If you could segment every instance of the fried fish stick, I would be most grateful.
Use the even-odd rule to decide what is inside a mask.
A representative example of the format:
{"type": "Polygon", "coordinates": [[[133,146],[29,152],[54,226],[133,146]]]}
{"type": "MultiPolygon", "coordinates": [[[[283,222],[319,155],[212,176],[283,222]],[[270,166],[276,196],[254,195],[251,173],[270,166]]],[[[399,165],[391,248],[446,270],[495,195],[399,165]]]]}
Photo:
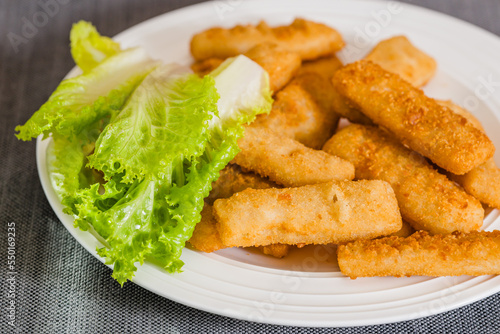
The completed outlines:
{"type": "Polygon", "coordinates": [[[431,236],[426,232],[420,231],[407,238],[397,237],[389,237],[372,240],[360,240],[337,247],[338,261],[341,272],[353,279],[358,277],[391,276],[399,277],[416,275],[429,276],[492,275],[500,274],[500,231],[487,232],[483,231],[479,232],[462,233],[458,232],[452,234],[431,236]]]}
{"type": "Polygon", "coordinates": [[[435,74],[437,65],[434,59],[416,47],[404,36],[396,36],[380,42],[373,49],[364,59],[379,65],[385,70],[398,75],[411,84],[416,87],[420,87],[426,84],[435,74]]]}
{"type": "MultiPolygon", "coordinates": [[[[217,222],[213,216],[213,207],[209,204],[205,203],[204,207],[201,213],[202,219],[196,226],[192,236],[189,240],[189,243],[196,249],[208,253],[227,248],[221,241],[217,228],[217,222]]],[[[263,254],[272,256],[278,258],[282,258],[287,255],[291,247],[290,245],[275,244],[266,246],[259,247],[259,249],[263,254]]]]}
{"type": "MultiPolygon", "coordinates": [[[[330,80],[326,76],[322,76],[315,73],[302,73],[304,74],[297,75],[294,81],[310,94],[313,99],[319,106],[322,113],[323,119],[326,123],[324,127],[324,131],[317,135],[322,138],[329,133],[332,135],[337,126],[341,115],[336,113],[333,107],[334,102],[333,99],[335,98],[331,93],[333,87],[330,80]]],[[[329,137],[323,140],[323,144],[329,137]]]]}
{"type": "MultiPolygon", "coordinates": [[[[375,47],[364,59],[379,65],[387,71],[396,74],[416,87],[420,87],[427,83],[434,75],[436,70],[436,63],[434,59],[417,48],[404,36],[396,36],[378,43],[375,47]]],[[[373,123],[369,118],[352,105],[337,91],[333,90],[334,110],[354,123],[369,125],[373,123]]]]}
{"type": "Polygon", "coordinates": [[[339,118],[338,114],[334,113],[329,106],[325,107],[324,102],[320,102],[320,95],[311,95],[311,86],[317,87],[321,86],[322,78],[315,74],[311,73],[304,77],[294,79],[284,88],[275,95],[275,100],[273,104],[271,112],[267,115],[264,114],[258,115],[255,121],[249,126],[270,129],[285,136],[296,140],[308,147],[320,149],[325,142],[330,138],[337,126],[339,118]]]}
{"type": "Polygon", "coordinates": [[[202,77],[208,74],[214,70],[220,65],[224,62],[225,59],[215,58],[207,58],[209,59],[202,60],[194,63],[190,66],[192,71],[199,76],[202,77]]]}
{"type": "Polygon", "coordinates": [[[310,61],[303,62],[297,74],[299,75],[309,73],[314,73],[319,75],[330,81],[334,73],[343,66],[342,62],[334,55],[329,56],[310,61]]]}
{"type": "Polygon", "coordinates": [[[256,189],[279,188],[281,187],[277,184],[252,172],[243,172],[240,166],[234,164],[230,164],[220,171],[220,176],[216,181],[212,183],[212,189],[208,197],[205,198],[205,202],[212,204],[216,199],[223,198],[229,198],[234,194],[249,188],[256,189]]]}
{"type": "MultiPolygon", "coordinates": [[[[361,112],[355,108],[349,105],[348,100],[335,90],[331,82],[331,80],[335,72],[343,66],[340,60],[334,55],[311,61],[305,62],[302,65],[297,75],[297,76],[301,76],[305,74],[315,74],[321,76],[323,79],[322,86],[323,90],[328,89],[325,95],[328,96],[328,102],[333,112],[350,120],[351,122],[363,124],[372,124],[371,120],[361,112]]],[[[314,89],[310,89],[310,91],[314,91],[314,89]]]]}
{"type": "Polygon", "coordinates": [[[484,211],[479,201],[465,192],[457,185],[431,167],[425,158],[403,146],[390,134],[375,127],[351,124],[338,132],[323,146],[325,151],[346,159],[355,165],[356,179],[377,179],[384,180],[390,183],[397,197],[402,216],[409,223],[417,230],[426,230],[433,234],[446,234],[455,231],[467,232],[478,229],[482,226],[484,211]]]}
{"type": "Polygon", "coordinates": [[[332,103],[334,111],[343,117],[348,119],[352,123],[368,125],[372,125],[373,123],[370,118],[364,115],[359,109],[355,107],[343,96],[334,88],[331,92],[333,105],[332,103]]]}
{"type": "MultiPolygon", "coordinates": [[[[286,85],[299,70],[301,63],[301,59],[297,54],[284,50],[275,44],[271,43],[264,43],[256,46],[249,50],[245,55],[260,65],[269,75],[270,88],[272,92],[276,92],[286,85]]],[[[224,60],[219,58],[210,58],[193,63],[190,68],[200,76],[204,76],[217,68],[224,60]]]]}
{"type": "Polygon", "coordinates": [[[315,74],[321,76],[323,80],[319,89],[306,84],[305,87],[310,87],[309,92],[329,90],[323,94],[329,98],[325,99],[331,108],[332,112],[348,119],[353,123],[366,124],[373,124],[370,119],[361,112],[349,104],[348,100],[335,90],[331,82],[331,80],[335,72],[343,66],[339,59],[334,55],[322,58],[312,61],[304,62],[301,67],[297,75],[299,77],[305,74],[315,74]]]}
{"type": "Polygon", "coordinates": [[[371,238],[389,234],[402,228],[401,218],[394,193],[389,184],[383,181],[364,181],[337,181],[294,188],[274,189],[248,189],[227,199],[220,199],[214,202],[214,214],[218,222],[218,229],[222,242],[229,246],[260,246],[272,244],[322,244],[346,242],[360,238],[371,238]]]}
{"type": "Polygon", "coordinates": [[[402,79],[397,75],[387,72],[379,66],[368,61],[359,61],[348,65],[336,72],[333,79],[334,87],[357,107],[375,123],[388,129],[401,141],[410,148],[431,159],[434,163],[448,171],[458,175],[464,174],[492,157],[495,150],[493,144],[486,135],[475,127],[463,117],[440,105],[433,99],[425,96],[423,92],[402,79]]]}
{"type": "MultiPolygon", "coordinates": [[[[209,195],[205,200],[205,205],[201,213],[201,220],[196,226],[192,236],[189,241],[194,248],[204,252],[212,252],[221,249],[227,248],[222,242],[216,227],[216,221],[213,217],[212,210],[212,205],[215,200],[219,198],[227,198],[238,192],[248,188],[259,189],[263,189],[275,187],[279,187],[277,184],[252,173],[248,173],[242,172],[240,166],[232,164],[225,167],[220,173],[220,177],[212,185],[212,190],[209,195]]],[[[269,245],[258,248],[262,253],[279,258],[281,258],[287,255],[291,246],[289,245],[269,245]]]]}
{"type": "MultiPolygon", "coordinates": [[[[435,74],[436,65],[435,60],[415,47],[403,36],[398,36],[379,43],[365,58],[378,64],[386,70],[399,75],[406,80],[418,87],[426,83],[435,74]]],[[[370,125],[372,121],[360,111],[354,107],[338,92],[332,88],[331,95],[333,108],[335,112],[355,123],[370,125]]],[[[339,69],[341,65],[340,60],[336,62],[328,58],[326,58],[304,63],[299,73],[308,72],[312,71],[326,73],[333,76],[334,72],[339,69]]]]}
{"type": "Polygon", "coordinates": [[[196,225],[192,235],[189,242],[192,246],[198,250],[209,253],[222,249],[227,248],[222,242],[219,235],[216,225],[217,223],[213,215],[213,208],[211,204],[205,203],[201,213],[201,221],[196,225]]]}
{"type": "Polygon", "coordinates": [[[232,161],[243,167],[286,187],[294,187],[331,181],[350,180],[354,179],[354,166],[348,161],[322,151],[309,148],[292,139],[278,135],[266,129],[258,128],[247,128],[244,137],[237,141],[240,151],[232,161]]]}
{"type": "Polygon", "coordinates": [[[290,81],[300,68],[301,63],[301,59],[299,55],[295,53],[286,50],[273,43],[266,43],[255,46],[244,54],[257,63],[269,74],[270,82],[270,89],[274,92],[276,92],[285,86],[290,81]]]}
{"type": "Polygon", "coordinates": [[[314,80],[318,83],[315,85],[311,85],[311,82],[304,82],[302,87],[309,87],[308,91],[312,94],[323,96],[322,101],[329,106],[324,109],[327,110],[331,110],[330,112],[347,118],[352,122],[364,124],[372,124],[371,120],[362,113],[349,105],[346,99],[334,89],[331,80],[336,71],[343,66],[339,59],[334,55],[322,58],[316,60],[303,63],[297,75],[298,78],[311,78],[306,74],[312,74],[319,75],[323,80],[314,80]]]}
{"type": "Polygon", "coordinates": [[[475,168],[469,172],[463,175],[457,175],[449,174],[449,177],[454,181],[461,185],[465,190],[465,191],[473,196],[483,203],[484,203],[491,207],[500,209],[500,170],[495,163],[493,159],[491,159],[475,168]]]}
{"type": "MultiPolygon", "coordinates": [[[[469,172],[463,175],[457,175],[450,173],[447,174],[449,178],[461,185],[465,191],[475,197],[481,202],[487,204],[488,206],[500,209],[500,170],[492,158],[484,163],[473,169],[469,172]]],[[[475,126],[482,131],[485,131],[479,120],[467,110],[455,104],[451,101],[441,101],[437,100],[437,102],[448,107],[455,112],[465,117],[475,126]]]]}
{"type": "Polygon", "coordinates": [[[314,59],[337,52],[344,46],[344,42],[339,32],[334,29],[323,24],[297,18],[290,25],[271,28],[262,20],[257,26],[251,25],[239,25],[229,29],[217,27],[206,30],[193,36],[190,46],[193,57],[197,60],[201,60],[214,57],[217,58],[225,58],[235,56],[246,52],[256,45],[268,42],[274,43],[286,50],[298,54],[302,60],[309,60],[314,59]]]}
{"type": "Polygon", "coordinates": [[[437,103],[452,110],[455,113],[464,117],[465,118],[478,129],[484,132],[484,129],[480,121],[473,115],[467,110],[461,107],[454,103],[450,100],[435,100],[437,103]]]}
{"type": "MultiPolygon", "coordinates": [[[[398,75],[416,87],[420,87],[426,83],[434,76],[436,69],[436,63],[434,59],[412,45],[405,36],[397,36],[381,42],[375,46],[375,48],[363,59],[369,60],[379,65],[385,70],[398,75]]],[[[348,119],[354,123],[369,125],[374,124],[371,120],[356,108],[351,105],[339,92],[333,89],[335,111],[348,119]]]]}

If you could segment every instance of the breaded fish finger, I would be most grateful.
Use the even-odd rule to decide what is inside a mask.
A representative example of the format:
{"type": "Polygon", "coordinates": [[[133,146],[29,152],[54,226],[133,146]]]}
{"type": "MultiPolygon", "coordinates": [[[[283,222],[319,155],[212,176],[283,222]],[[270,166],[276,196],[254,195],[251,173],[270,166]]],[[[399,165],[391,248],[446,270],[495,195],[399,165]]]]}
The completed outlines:
{"type": "Polygon", "coordinates": [[[294,140],[274,133],[269,130],[260,128],[247,128],[244,137],[237,141],[240,151],[232,161],[243,167],[286,187],[294,187],[331,181],[352,180],[354,176],[354,166],[348,161],[322,151],[309,148],[294,140]]]}
{"type": "Polygon", "coordinates": [[[228,164],[225,168],[220,171],[218,179],[212,183],[212,189],[209,194],[209,196],[205,198],[205,202],[206,202],[212,205],[215,200],[221,198],[229,198],[234,194],[248,188],[257,189],[278,188],[282,187],[277,184],[252,172],[246,172],[242,171],[240,166],[235,164],[228,164]]]}
{"type": "Polygon", "coordinates": [[[465,233],[456,232],[452,234],[431,236],[426,232],[420,231],[407,238],[399,237],[389,237],[372,240],[358,240],[338,247],[338,261],[341,272],[353,279],[358,277],[391,276],[399,277],[416,275],[431,276],[489,275],[500,274],[500,231],[484,232],[486,231],[465,233]]]}
{"type": "MultiPolygon", "coordinates": [[[[449,178],[461,185],[465,191],[475,197],[481,202],[487,204],[488,206],[500,209],[500,170],[492,158],[484,163],[473,169],[469,172],[463,175],[457,175],[450,173],[447,174],[449,178]]],[[[455,112],[465,117],[475,126],[482,131],[485,131],[479,120],[467,110],[455,104],[451,101],[441,101],[437,100],[437,102],[448,107],[455,112]]]]}
{"type": "Polygon", "coordinates": [[[359,61],[348,65],[336,72],[333,79],[334,87],[357,107],[375,123],[388,129],[401,141],[410,148],[429,158],[435,163],[446,170],[459,175],[464,174],[492,157],[495,150],[493,144],[486,135],[475,127],[463,117],[440,105],[433,99],[425,96],[423,92],[402,79],[397,75],[387,72],[379,66],[368,61],[359,61]]]}
{"type": "Polygon", "coordinates": [[[259,246],[273,244],[322,244],[346,242],[360,238],[371,238],[395,232],[402,228],[401,218],[394,193],[389,184],[383,181],[364,181],[342,181],[325,183],[294,188],[274,189],[248,189],[229,198],[216,200],[214,204],[214,214],[218,222],[218,229],[222,242],[229,246],[259,246]]]}
{"type": "Polygon", "coordinates": [[[455,113],[464,117],[465,118],[478,129],[484,132],[484,129],[480,121],[473,115],[467,110],[454,103],[450,100],[436,100],[438,99],[434,100],[439,104],[450,109],[451,110],[455,113]]]}
{"type": "Polygon", "coordinates": [[[219,235],[216,225],[217,223],[213,215],[213,208],[211,204],[205,203],[203,208],[201,212],[201,221],[196,225],[192,235],[189,242],[192,246],[198,250],[209,253],[222,249],[227,248],[222,242],[219,235]]]}
{"type": "Polygon", "coordinates": [[[311,73],[321,76],[325,82],[322,82],[322,90],[329,89],[326,93],[328,97],[328,102],[330,105],[333,112],[348,119],[353,123],[368,124],[372,124],[371,120],[361,112],[355,108],[349,105],[348,100],[334,89],[331,80],[335,72],[343,66],[340,60],[334,55],[311,61],[305,62],[302,65],[297,75],[298,76],[311,73]]]}
{"type": "Polygon", "coordinates": [[[334,73],[343,66],[342,62],[334,55],[329,55],[329,56],[310,61],[303,62],[297,74],[299,75],[309,73],[314,73],[319,75],[330,81],[334,73]]]}
{"type": "Polygon", "coordinates": [[[197,60],[201,60],[214,57],[217,58],[225,58],[235,56],[246,52],[256,45],[268,42],[274,43],[288,51],[296,53],[300,56],[302,60],[309,60],[314,59],[337,52],[344,46],[344,42],[339,32],[334,29],[323,24],[297,18],[290,25],[271,28],[262,20],[257,26],[251,25],[239,25],[229,29],[217,27],[206,30],[193,36],[190,46],[193,57],[197,60]]]}
{"type": "Polygon", "coordinates": [[[264,43],[256,46],[249,50],[245,55],[256,62],[269,74],[270,82],[270,89],[275,93],[285,86],[293,77],[299,69],[301,64],[301,59],[298,54],[288,51],[277,45],[272,43],[264,43]]]}
{"type": "MultiPolygon", "coordinates": [[[[221,240],[216,226],[217,222],[213,216],[213,207],[209,204],[205,203],[204,207],[201,213],[202,219],[196,226],[192,236],[189,240],[189,243],[196,249],[208,253],[227,248],[222,242],[221,240]]],[[[290,245],[276,244],[264,246],[258,248],[263,254],[272,256],[278,258],[282,258],[287,255],[291,247],[290,245]]]]}
{"type": "MultiPolygon", "coordinates": [[[[220,177],[212,185],[212,190],[207,198],[205,198],[205,205],[201,213],[201,220],[196,226],[192,236],[189,241],[194,248],[204,252],[212,252],[221,249],[227,248],[222,242],[216,228],[216,221],[213,217],[212,210],[212,205],[215,200],[219,198],[227,198],[236,193],[248,188],[259,189],[264,189],[280,186],[253,173],[248,173],[242,172],[240,166],[232,164],[225,167],[220,173],[220,177]]],[[[279,258],[281,258],[287,255],[291,246],[278,244],[265,246],[258,248],[262,253],[279,258]]]]}
{"type": "Polygon", "coordinates": [[[328,103],[330,108],[326,108],[327,110],[331,108],[332,112],[349,119],[351,122],[365,124],[372,124],[371,120],[358,110],[350,106],[345,98],[333,88],[331,80],[335,72],[343,66],[340,60],[334,55],[303,63],[296,77],[304,77],[305,74],[315,74],[320,76],[324,79],[316,85],[306,84],[302,86],[310,87],[309,92],[313,94],[317,92],[326,97],[322,99],[327,103],[328,103]]]}
{"type": "MultiPolygon", "coordinates": [[[[310,94],[310,95],[320,107],[323,114],[323,118],[327,125],[325,128],[325,132],[320,133],[325,137],[327,133],[333,133],[337,126],[340,118],[340,115],[336,113],[333,107],[334,101],[333,102],[334,97],[331,93],[333,87],[331,83],[331,79],[329,79],[325,76],[320,75],[310,72],[312,73],[306,73],[300,74],[295,77],[294,82],[299,85],[310,94]]],[[[323,143],[327,141],[324,139],[323,143]]]]}
{"type": "MultiPolygon", "coordinates": [[[[379,43],[365,58],[378,64],[388,71],[397,74],[417,87],[423,85],[434,75],[436,67],[435,61],[429,56],[413,46],[404,36],[397,36],[379,43]]],[[[374,123],[371,120],[356,108],[351,105],[337,90],[331,89],[330,96],[334,111],[354,123],[364,124],[369,125],[374,123]]],[[[304,63],[301,68],[298,74],[313,72],[333,76],[334,72],[342,66],[341,62],[334,56],[304,63]]]]}
{"type": "Polygon", "coordinates": [[[379,42],[364,59],[379,65],[385,70],[398,75],[411,84],[416,87],[420,87],[426,84],[434,75],[436,71],[437,65],[436,61],[431,57],[416,47],[404,36],[396,36],[379,42]]]}
{"type": "Polygon", "coordinates": [[[377,179],[384,180],[390,183],[397,197],[402,216],[409,223],[417,230],[426,230],[433,234],[446,234],[455,231],[467,232],[478,229],[482,226],[484,211],[479,201],[466,193],[452,181],[432,168],[425,158],[403,146],[389,133],[372,126],[366,126],[352,124],[337,132],[325,145],[323,150],[347,160],[355,165],[356,179],[377,179]]]}
{"type": "Polygon", "coordinates": [[[334,132],[338,124],[339,116],[330,107],[325,105],[324,94],[323,88],[329,86],[321,86],[325,79],[314,73],[308,73],[292,80],[292,81],[276,94],[272,109],[268,115],[264,114],[258,115],[256,119],[249,127],[267,128],[272,130],[285,136],[296,140],[308,147],[319,149],[334,132]],[[320,87],[317,93],[311,93],[311,87],[320,87]]]}
{"type": "Polygon", "coordinates": [[[195,62],[190,66],[191,70],[196,74],[201,77],[202,77],[208,74],[214,70],[220,65],[224,62],[225,59],[217,58],[209,58],[207,59],[195,62]]]}
{"type": "Polygon", "coordinates": [[[484,163],[473,169],[469,172],[463,175],[455,175],[450,173],[449,177],[454,181],[461,185],[465,190],[465,191],[473,196],[483,203],[484,203],[491,207],[500,209],[500,170],[492,158],[484,163]]]}
{"type": "MultiPolygon", "coordinates": [[[[287,51],[272,43],[266,43],[257,45],[244,54],[261,66],[269,75],[270,89],[275,93],[287,84],[297,72],[300,68],[301,62],[299,55],[287,51]]],[[[193,63],[190,68],[200,76],[204,76],[217,68],[224,60],[219,58],[210,58],[193,63]]]]}

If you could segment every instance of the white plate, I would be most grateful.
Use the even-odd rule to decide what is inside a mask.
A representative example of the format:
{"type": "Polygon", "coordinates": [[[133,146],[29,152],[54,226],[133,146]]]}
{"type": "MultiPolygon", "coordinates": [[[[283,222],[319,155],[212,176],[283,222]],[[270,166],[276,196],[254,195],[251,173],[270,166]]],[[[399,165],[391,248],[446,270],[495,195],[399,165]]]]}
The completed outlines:
{"type": "MultiPolygon", "coordinates": [[[[500,277],[495,276],[440,278],[419,277],[401,278],[366,278],[351,280],[338,272],[333,250],[319,246],[294,251],[285,260],[277,260],[249,250],[232,249],[206,254],[186,249],[181,258],[186,264],[182,274],[170,275],[159,268],[147,263],[138,269],[134,282],[157,294],[195,308],[235,318],[275,324],[305,326],[354,326],[387,323],[412,319],[439,313],[471,303],[500,291],[500,277]]],[[[189,64],[189,40],[194,33],[215,25],[230,27],[236,24],[257,22],[264,18],[270,25],[287,24],[298,16],[325,23],[340,30],[349,46],[339,56],[347,62],[359,59],[377,42],[392,35],[403,34],[408,36],[412,42],[430,54],[438,61],[439,71],[425,91],[432,96],[454,100],[457,104],[466,105],[482,121],[490,138],[500,147],[500,89],[495,83],[500,82],[500,69],[498,65],[500,42],[499,38],[476,27],[453,18],[414,6],[374,1],[288,1],[227,1],[201,4],[168,13],[142,23],[118,35],[117,39],[126,47],[141,45],[155,58],[189,64]],[[495,82],[490,86],[483,84],[489,80],[495,82]]],[[[94,250],[100,245],[93,236],[74,228],[72,217],[62,214],[62,207],[51,186],[47,170],[47,148],[51,141],[37,142],[37,160],[41,182],[49,201],[57,215],[73,236],[91,253],[102,261],[94,250]]],[[[485,229],[491,230],[500,228],[499,211],[488,211],[484,224],[485,229]]],[[[500,163],[498,152],[495,160],[500,163]]]]}

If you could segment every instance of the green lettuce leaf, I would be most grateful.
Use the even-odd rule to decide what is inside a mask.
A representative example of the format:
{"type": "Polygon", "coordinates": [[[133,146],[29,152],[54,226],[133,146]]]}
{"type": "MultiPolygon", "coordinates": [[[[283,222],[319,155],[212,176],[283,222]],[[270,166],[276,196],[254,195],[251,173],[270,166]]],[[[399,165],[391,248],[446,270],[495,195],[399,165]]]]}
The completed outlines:
{"type": "Polygon", "coordinates": [[[51,132],[66,137],[77,135],[92,124],[105,117],[111,118],[116,112],[120,110],[130,94],[148,73],[156,66],[157,62],[151,60],[142,49],[136,48],[121,52],[105,60],[89,72],[70,79],[63,80],[45,104],[22,126],[17,126],[15,130],[20,132],[15,136],[23,140],[30,140],[42,134],[47,137],[51,132]]]}
{"type": "Polygon", "coordinates": [[[180,67],[173,65],[166,65],[158,68],[152,72],[134,92],[125,106],[114,120],[112,126],[107,127],[96,142],[95,153],[89,157],[89,166],[103,172],[107,180],[117,173],[125,173],[121,182],[131,182],[136,178],[140,179],[146,175],[151,175],[168,178],[172,173],[173,168],[182,163],[202,154],[205,144],[208,139],[208,122],[217,112],[216,102],[218,97],[212,78],[208,76],[202,79],[192,74],[176,74],[180,67]]]}
{"type": "Polygon", "coordinates": [[[136,264],[148,259],[172,273],[180,271],[183,264],[179,257],[200,218],[203,203],[219,173],[239,151],[237,141],[244,133],[244,124],[253,120],[257,114],[270,111],[272,102],[268,76],[262,68],[244,56],[229,59],[210,75],[200,78],[190,73],[188,69],[177,65],[160,65],[148,58],[140,48],[120,51],[119,46],[112,41],[100,36],[90,24],[79,22],[72,30],[72,54],[84,73],[77,77],[63,81],[45,104],[22,126],[16,127],[18,139],[28,140],[39,135],[52,136],[50,171],[53,186],[65,207],[65,212],[74,215],[76,227],[97,234],[105,246],[97,250],[113,268],[113,277],[122,285],[134,275],[136,264]]]}
{"type": "Polygon", "coordinates": [[[78,23],[74,24],[70,32],[71,52],[73,58],[75,62],[85,74],[91,70],[105,59],[118,53],[121,51],[120,46],[118,43],[107,37],[101,36],[93,25],[85,21],[79,21],[78,23]]]}
{"type": "Polygon", "coordinates": [[[269,112],[272,102],[267,74],[257,64],[245,57],[238,57],[223,63],[223,68],[202,79],[190,74],[178,75],[171,68],[158,69],[150,74],[136,90],[119,116],[105,129],[97,142],[94,154],[89,157],[89,166],[101,170],[113,182],[118,175],[121,183],[132,184],[125,195],[113,205],[96,216],[93,206],[98,200],[98,192],[94,189],[94,203],[87,203],[86,215],[80,210],[78,216],[90,222],[97,232],[106,239],[109,247],[99,249],[99,254],[107,259],[107,263],[114,264],[113,277],[121,284],[132,277],[136,262],[142,263],[146,258],[150,258],[169,272],[179,272],[183,264],[180,258],[186,242],[191,236],[195,226],[201,219],[200,213],[213,181],[217,179],[219,172],[232,160],[239,150],[236,142],[244,133],[243,124],[252,121],[258,113],[269,112]]]}

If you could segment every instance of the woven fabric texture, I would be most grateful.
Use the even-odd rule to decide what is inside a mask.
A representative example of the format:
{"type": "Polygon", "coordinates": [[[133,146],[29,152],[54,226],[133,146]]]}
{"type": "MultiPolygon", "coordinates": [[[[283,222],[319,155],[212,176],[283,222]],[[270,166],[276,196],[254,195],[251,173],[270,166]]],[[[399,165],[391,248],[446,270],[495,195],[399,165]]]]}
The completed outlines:
{"type": "MultiPolygon", "coordinates": [[[[0,6],[0,223],[2,230],[0,237],[2,291],[0,299],[0,333],[272,333],[500,333],[500,293],[453,311],[417,320],[377,326],[350,328],[305,328],[265,325],[232,319],[197,310],[156,295],[130,282],[122,288],[110,277],[111,271],[86,251],[69,233],[59,221],[47,201],[38,178],[35,159],[35,142],[27,143],[19,142],[14,136],[14,127],[25,122],[34,111],[42,104],[73,65],[68,48],[68,32],[72,23],[82,19],[92,21],[103,34],[110,36],[152,17],[200,1],[124,0],[107,1],[91,0],[84,1],[68,0],[1,0],[0,6]],[[15,326],[8,325],[8,305],[7,228],[15,223],[16,279],[16,315],[15,326]],[[9,39],[9,32],[20,34],[26,20],[33,18],[46,4],[52,4],[52,16],[30,38],[15,45],[9,39]]],[[[500,3],[495,0],[484,0],[476,3],[466,0],[436,2],[431,0],[415,1],[408,2],[436,9],[471,22],[500,35],[500,3]]]]}

